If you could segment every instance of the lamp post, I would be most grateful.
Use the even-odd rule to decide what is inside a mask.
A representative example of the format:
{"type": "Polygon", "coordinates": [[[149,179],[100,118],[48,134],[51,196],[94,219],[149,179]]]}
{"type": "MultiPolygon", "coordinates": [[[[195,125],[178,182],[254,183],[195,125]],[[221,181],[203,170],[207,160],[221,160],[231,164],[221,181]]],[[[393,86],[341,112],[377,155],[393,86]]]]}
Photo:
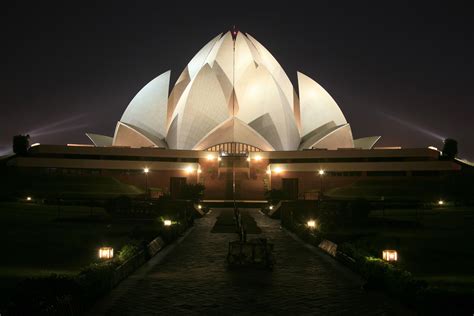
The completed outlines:
{"type": "Polygon", "coordinates": [[[147,200],[149,195],[148,188],[148,178],[149,168],[147,167],[144,168],[145,177],[145,181],[146,195],[147,200]]]}
{"type": "Polygon", "coordinates": [[[323,176],[325,175],[325,171],[322,169],[321,168],[318,172],[318,173],[320,177],[320,199],[322,199],[323,195],[323,176]]]}

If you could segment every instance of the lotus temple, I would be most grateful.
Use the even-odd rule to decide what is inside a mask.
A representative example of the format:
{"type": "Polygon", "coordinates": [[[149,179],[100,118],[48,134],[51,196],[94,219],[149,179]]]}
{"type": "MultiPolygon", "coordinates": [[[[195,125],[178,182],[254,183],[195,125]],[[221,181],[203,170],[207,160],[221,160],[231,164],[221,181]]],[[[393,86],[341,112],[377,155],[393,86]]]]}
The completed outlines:
{"type": "Polygon", "coordinates": [[[167,71],[152,80],[140,90],[131,101],[110,135],[99,135],[91,131],[86,134],[91,144],[47,145],[43,144],[29,148],[28,155],[17,156],[10,161],[11,165],[41,172],[96,174],[113,177],[122,182],[140,187],[144,186],[144,171],[147,167],[147,188],[154,197],[167,194],[178,199],[183,183],[201,183],[205,185],[205,200],[263,200],[267,189],[284,189],[288,199],[317,199],[320,194],[341,187],[348,187],[360,180],[431,179],[461,170],[463,166],[455,161],[440,159],[440,152],[432,148],[377,147],[378,135],[354,139],[351,127],[340,106],[324,88],[311,78],[299,71],[294,78],[295,87],[282,67],[267,49],[251,35],[234,30],[216,36],[197,52],[174,83],[170,82],[171,72],[167,71]]]}

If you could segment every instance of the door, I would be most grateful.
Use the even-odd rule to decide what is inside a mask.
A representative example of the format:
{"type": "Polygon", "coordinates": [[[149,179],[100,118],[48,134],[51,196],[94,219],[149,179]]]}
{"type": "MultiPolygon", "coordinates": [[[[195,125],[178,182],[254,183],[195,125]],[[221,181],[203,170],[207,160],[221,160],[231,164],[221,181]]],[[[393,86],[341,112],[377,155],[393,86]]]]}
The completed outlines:
{"type": "Polygon", "coordinates": [[[298,198],[298,179],[296,178],[283,178],[282,181],[282,188],[283,192],[288,200],[297,200],[298,198]]]}
{"type": "Polygon", "coordinates": [[[178,199],[182,198],[182,192],[183,188],[186,183],[186,178],[184,177],[171,177],[170,180],[170,195],[172,199],[178,199]]]}

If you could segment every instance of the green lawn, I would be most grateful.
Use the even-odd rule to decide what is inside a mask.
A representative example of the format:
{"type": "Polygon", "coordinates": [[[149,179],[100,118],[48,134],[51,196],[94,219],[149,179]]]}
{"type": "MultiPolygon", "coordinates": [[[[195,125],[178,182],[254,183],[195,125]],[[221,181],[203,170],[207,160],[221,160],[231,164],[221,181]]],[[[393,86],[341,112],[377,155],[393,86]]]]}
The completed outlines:
{"type": "Polygon", "coordinates": [[[30,195],[43,198],[88,199],[101,199],[115,197],[121,195],[126,195],[135,196],[133,195],[143,194],[143,190],[132,185],[125,184],[112,177],[101,176],[97,175],[51,175],[31,174],[27,175],[13,174],[6,177],[0,184],[0,191],[6,196],[28,196],[30,195]]]}
{"type": "Polygon", "coordinates": [[[0,203],[0,239],[2,243],[0,266],[0,304],[2,299],[22,278],[35,276],[48,275],[52,273],[69,274],[75,274],[82,268],[98,260],[97,256],[98,248],[103,245],[111,246],[118,250],[125,244],[134,241],[138,231],[153,231],[158,229],[156,222],[143,220],[129,221],[122,221],[114,220],[108,216],[102,208],[97,208],[70,206],[61,206],[59,220],[58,218],[58,206],[30,203],[0,203]]]}
{"type": "Polygon", "coordinates": [[[451,290],[467,291],[474,292],[474,248],[471,244],[474,240],[474,211],[470,209],[464,209],[448,207],[430,210],[415,210],[411,209],[397,210],[373,211],[370,216],[371,226],[357,229],[342,229],[329,235],[339,242],[348,241],[367,251],[373,256],[380,257],[383,249],[396,249],[399,253],[399,265],[414,274],[415,277],[428,281],[430,285],[451,290]]]}
{"type": "Polygon", "coordinates": [[[438,199],[442,187],[439,181],[428,181],[421,179],[410,178],[387,181],[383,181],[376,179],[367,179],[359,180],[348,186],[331,189],[324,193],[334,199],[345,199],[364,198],[370,200],[380,200],[382,196],[388,200],[392,199],[397,200],[418,200],[422,199],[429,200],[438,199]]]}

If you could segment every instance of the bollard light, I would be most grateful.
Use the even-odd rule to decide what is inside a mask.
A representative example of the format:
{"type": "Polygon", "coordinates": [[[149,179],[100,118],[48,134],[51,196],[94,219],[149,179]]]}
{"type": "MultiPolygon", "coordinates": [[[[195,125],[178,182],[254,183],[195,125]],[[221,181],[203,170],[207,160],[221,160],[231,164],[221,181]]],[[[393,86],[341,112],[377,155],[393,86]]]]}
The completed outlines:
{"type": "Polygon", "coordinates": [[[31,201],[32,199],[33,198],[29,196],[25,199],[28,201],[31,201]]]}
{"type": "Polygon", "coordinates": [[[198,205],[198,209],[202,209],[202,205],[198,205]]]}
{"type": "Polygon", "coordinates": [[[171,226],[172,225],[172,221],[170,220],[165,220],[163,222],[165,227],[166,226],[171,226]]]}
{"type": "Polygon", "coordinates": [[[314,220],[310,220],[306,222],[308,223],[307,224],[308,228],[313,229],[317,228],[316,227],[316,221],[314,220]]]}
{"type": "Polygon", "coordinates": [[[323,175],[325,174],[325,171],[321,169],[321,170],[318,171],[318,174],[322,176],[323,175]]]}
{"type": "Polygon", "coordinates": [[[436,203],[441,206],[444,205],[445,202],[442,200],[440,200],[436,203]]]}
{"type": "Polygon", "coordinates": [[[112,259],[114,255],[114,252],[112,247],[103,247],[99,248],[99,258],[102,259],[112,259]]]}
{"type": "Polygon", "coordinates": [[[383,252],[382,256],[383,260],[390,262],[396,262],[398,259],[398,254],[396,250],[383,250],[383,252]]]}
{"type": "Polygon", "coordinates": [[[270,205],[269,208],[271,210],[273,210],[273,205],[270,205]]]}

